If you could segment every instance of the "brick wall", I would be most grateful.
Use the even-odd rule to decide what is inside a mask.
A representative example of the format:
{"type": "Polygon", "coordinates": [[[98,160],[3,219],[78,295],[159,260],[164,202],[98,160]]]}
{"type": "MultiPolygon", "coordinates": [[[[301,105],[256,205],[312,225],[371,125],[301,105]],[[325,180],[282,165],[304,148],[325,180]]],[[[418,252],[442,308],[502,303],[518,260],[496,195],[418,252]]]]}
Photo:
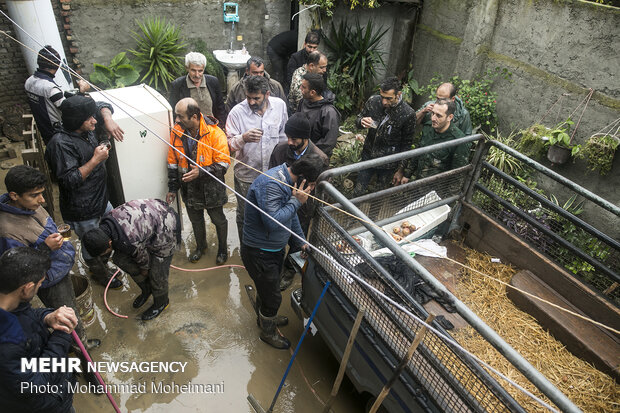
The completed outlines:
{"type": "MultiPolygon", "coordinates": [[[[22,53],[20,45],[16,42],[0,32],[0,116],[7,113],[13,112],[15,107],[19,105],[29,111],[23,86],[26,80],[29,76],[22,53]]],[[[75,68],[75,61],[73,55],[70,50],[67,40],[67,35],[71,35],[70,26],[70,15],[71,13],[69,4],[70,0],[51,0],[64,49],[69,65],[75,68]],[[59,22],[62,17],[62,24],[59,22]]],[[[0,29],[15,38],[16,36],[13,24],[6,18],[0,14],[0,29]]],[[[2,11],[8,14],[5,2],[1,2],[0,7],[2,11]]]]}
{"type": "MultiPolygon", "coordinates": [[[[23,85],[28,76],[23,56],[19,44],[9,38],[4,34],[0,34],[0,74],[0,117],[16,105],[27,106],[23,85]]],[[[0,15],[0,30],[15,38],[14,26],[2,15],[0,15]]],[[[2,1],[0,8],[3,12],[8,14],[6,4],[2,1]]]]}

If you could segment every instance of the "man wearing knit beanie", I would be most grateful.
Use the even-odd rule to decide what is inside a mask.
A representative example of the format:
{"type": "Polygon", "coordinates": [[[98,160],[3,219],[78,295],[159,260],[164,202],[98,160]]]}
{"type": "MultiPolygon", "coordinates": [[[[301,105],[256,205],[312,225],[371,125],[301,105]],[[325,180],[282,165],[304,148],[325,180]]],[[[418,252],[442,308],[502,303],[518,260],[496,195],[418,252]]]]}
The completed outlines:
{"type": "MultiPolygon", "coordinates": [[[[310,122],[304,113],[296,112],[288,120],[285,126],[285,132],[287,136],[287,142],[280,143],[275,148],[270,158],[269,169],[285,163],[290,166],[297,160],[312,154],[317,156],[323,161],[323,169],[327,169],[329,165],[329,159],[325,153],[320,149],[310,140],[311,130],[310,122]]],[[[298,209],[297,213],[303,233],[307,236],[310,220],[317,204],[311,198],[298,209]]],[[[281,273],[280,286],[280,290],[283,291],[287,289],[293,281],[295,273],[295,269],[288,256],[284,260],[284,265],[281,273]]],[[[288,253],[289,254],[297,251],[291,246],[288,253]]]]}
{"type": "MultiPolygon", "coordinates": [[[[55,132],[61,125],[61,106],[67,96],[71,95],[68,91],[64,91],[54,80],[56,74],[61,66],[64,71],[68,69],[67,64],[63,62],[59,53],[52,46],[46,45],[39,51],[37,59],[38,70],[26,80],[25,87],[29,105],[45,145],[49,142],[55,132]]],[[[107,132],[118,141],[122,141],[124,132],[112,118],[112,111],[107,105],[100,107],[102,124],[107,132]]],[[[77,83],[80,93],[84,93],[90,89],[90,84],[78,78],[77,83]]],[[[67,71],[65,76],[69,76],[67,71]]]]}
{"type": "MultiPolygon", "coordinates": [[[[65,99],[61,106],[63,129],[56,132],[48,143],[45,155],[47,161],[58,180],[61,215],[65,223],[69,225],[81,239],[83,235],[92,228],[96,228],[102,215],[112,209],[112,205],[108,202],[105,161],[109,155],[109,147],[98,143],[94,131],[101,114],[99,109],[104,103],[96,103],[90,96],[76,95],[65,99]]],[[[91,257],[83,247],[82,255],[92,274],[93,279],[105,287],[113,271],[106,266],[107,260],[100,257],[91,257]]],[[[110,285],[111,288],[121,288],[122,282],[115,278],[110,285]]]]}

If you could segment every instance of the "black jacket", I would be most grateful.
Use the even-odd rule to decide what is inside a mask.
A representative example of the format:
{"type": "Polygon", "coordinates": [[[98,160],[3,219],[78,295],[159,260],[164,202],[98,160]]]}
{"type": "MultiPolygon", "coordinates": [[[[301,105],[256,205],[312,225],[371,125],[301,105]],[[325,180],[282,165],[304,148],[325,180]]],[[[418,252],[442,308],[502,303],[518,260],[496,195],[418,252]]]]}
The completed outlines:
{"type": "MultiPolygon", "coordinates": [[[[361,122],[362,117],[371,117],[377,122],[378,126],[376,129],[370,128],[366,137],[362,151],[361,160],[364,161],[402,152],[411,149],[416,122],[415,111],[404,101],[399,102],[395,107],[387,110],[383,107],[380,95],[374,95],[367,100],[361,113],[357,116],[356,126],[362,129],[361,122]]],[[[394,164],[380,165],[376,168],[385,169],[393,169],[398,165],[394,164]]]]}
{"type": "MultiPolygon", "coordinates": [[[[220,125],[225,125],[227,114],[222,93],[220,88],[219,81],[215,76],[204,74],[205,82],[211,96],[212,104],[213,116],[218,119],[220,125]]],[[[173,111],[173,117],[175,116],[174,109],[179,100],[190,97],[190,91],[186,84],[187,75],[178,78],[173,81],[170,86],[169,102],[173,111]]]]}
{"type": "MultiPolygon", "coordinates": [[[[84,180],[79,169],[91,159],[98,144],[94,131],[82,134],[67,131],[63,129],[53,136],[46,148],[45,157],[52,171],[58,179],[60,207],[62,216],[65,221],[82,221],[94,218],[101,217],[104,213],[108,202],[105,161],[98,164],[84,180]]],[[[99,119],[101,111],[97,111],[97,117],[98,123],[103,123],[99,119]]]]}
{"type": "Polygon", "coordinates": [[[304,47],[302,49],[292,54],[288,62],[287,66],[286,75],[286,79],[285,83],[290,86],[292,77],[296,69],[300,67],[306,63],[306,59],[308,54],[304,47]]]}
{"type": "Polygon", "coordinates": [[[21,371],[21,358],[29,359],[41,357],[52,358],[66,358],[72,341],[70,334],[55,330],[50,334],[42,319],[53,310],[49,309],[33,309],[28,303],[23,303],[11,313],[0,309],[0,396],[2,411],[20,413],[67,413],[72,406],[73,396],[68,387],[69,383],[74,384],[75,380],[73,373],[55,372],[48,373],[21,371]],[[57,386],[58,392],[33,393],[29,384],[41,386],[52,385],[57,386]],[[22,388],[22,383],[27,383],[28,387],[22,388]]]}
{"type": "Polygon", "coordinates": [[[340,114],[334,105],[335,95],[330,91],[325,91],[323,100],[312,102],[305,99],[301,100],[297,111],[306,114],[309,120],[311,128],[311,133],[310,137],[311,141],[329,157],[330,157],[337,143],[337,139],[339,135],[340,114]]]}

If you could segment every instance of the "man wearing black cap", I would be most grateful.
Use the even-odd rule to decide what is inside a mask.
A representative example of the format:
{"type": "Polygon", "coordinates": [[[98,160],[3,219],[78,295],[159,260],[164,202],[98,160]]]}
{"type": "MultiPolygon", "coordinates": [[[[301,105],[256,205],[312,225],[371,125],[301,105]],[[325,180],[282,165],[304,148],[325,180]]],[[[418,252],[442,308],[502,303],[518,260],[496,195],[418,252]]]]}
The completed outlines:
{"type": "MultiPolygon", "coordinates": [[[[311,126],[308,118],[302,113],[294,113],[288,120],[285,126],[285,131],[288,141],[280,143],[275,147],[270,159],[269,168],[273,168],[284,163],[289,167],[297,160],[312,154],[318,156],[323,162],[323,170],[329,168],[329,159],[325,153],[320,149],[310,140],[311,130],[311,126]]],[[[317,204],[310,198],[298,209],[297,214],[303,232],[307,237],[310,220],[317,204]]],[[[280,290],[283,291],[287,289],[293,281],[295,273],[295,269],[288,256],[284,260],[284,265],[281,273],[280,290]]],[[[289,254],[297,251],[290,243],[289,254]]]]}
{"type": "MultiPolygon", "coordinates": [[[[112,205],[108,202],[105,161],[110,154],[107,145],[99,145],[95,137],[94,131],[101,114],[100,109],[104,103],[98,102],[87,96],[75,95],[64,100],[61,106],[63,129],[56,132],[48,143],[45,156],[48,163],[58,179],[60,208],[64,222],[70,226],[80,238],[90,229],[98,227],[99,220],[104,213],[112,209],[112,205]]],[[[83,247],[82,255],[95,280],[105,286],[110,278],[106,261],[98,257],[91,257],[83,247]]],[[[123,285],[117,278],[110,284],[110,288],[119,288],[123,285]]]]}
{"type": "MultiPolygon", "coordinates": [[[[28,78],[25,84],[25,89],[30,107],[45,144],[47,144],[55,132],[60,127],[61,117],[61,103],[70,95],[67,91],[63,91],[59,85],[54,82],[54,78],[61,62],[61,57],[55,49],[48,45],[39,51],[37,61],[38,68],[33,75],[28,78]]],[[[112,113],[108,106],[102,106],[100,110],[103,124],[108,133],[118,141],[122,141],[124,132],[112,119],[112,113]]],[[[87,92],[90,88],[88,83],[78,78],[77,83],[81,93],[87,92]]]]}

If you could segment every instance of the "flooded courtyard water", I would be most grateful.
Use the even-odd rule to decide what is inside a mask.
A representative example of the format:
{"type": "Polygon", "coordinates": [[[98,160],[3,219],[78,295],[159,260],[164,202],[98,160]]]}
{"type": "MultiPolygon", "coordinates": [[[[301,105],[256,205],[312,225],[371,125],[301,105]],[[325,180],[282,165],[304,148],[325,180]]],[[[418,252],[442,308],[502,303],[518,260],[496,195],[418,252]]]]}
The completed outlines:
{"type": "MultiPolygon", "coordinates": [[[[151,299],[138,311],[130,305],[140,290],[126,275],[122,276],[124,287],[120,290],[110,290],[107,296],[110,307],[119,314],[128,315],[128,319],[117,318],[105,309],[102,286],[92,284],[96,319],[94,324],[88,328],[88,336],[102,339],[102,346],[90,352],[95,361],[122,362],[176,362],[187,363],[182,373],[107,373],[101,374],[108,384],[145,385],[126,391],[122,386],[113,394],[122,412],[253,412],[246,398],[251,393],[267,411],[292,355],[292,350],[276,350],[259,340],[255,314],[244,287],[253,283],[243,268],[223,268],[209,271],[189,272],[170,269],[170,306],[155,320],[144,322],[135,318],[151,304],[151,299]],[[182,393],[168,386],[172,384],[185,385],[189,383],[210,386],[216,393],[182,393]]],[[[319,335],[307,334],[275,407],[274,412],[320,412],[329,396],[339,366],[319,335]]],[[[173,259],[172,265],[187,269],[201,269],[215,266],[217,243],[214,227],[208,224],[208,250],[198,263],[192,264],[186,259],[195,244],[190,224],[185,214],[182,246],[173,259]]],[[[293,286],[284,292],[280,313],[289,316],[289,325],[280,329],[295,347],[303,331],[302,321],[295,316],[290,305],[290,292],[301,283],[298,276],[293,286]]],[[[333,407],[333,412],[363,412],[363,403],[350,382],[345,379],[333,407]]],[[[236,228],[234,195],[229,195],[229,202],[225,208],[229,226],[229,264],[242,265],[236,228]]],[[[85,394],[75,394],[74,406],[77,412],[114,411],[105,395],[85,394]]],[[[75,272],[86,274],[85,266],[78,260],[75,272]]]]}

